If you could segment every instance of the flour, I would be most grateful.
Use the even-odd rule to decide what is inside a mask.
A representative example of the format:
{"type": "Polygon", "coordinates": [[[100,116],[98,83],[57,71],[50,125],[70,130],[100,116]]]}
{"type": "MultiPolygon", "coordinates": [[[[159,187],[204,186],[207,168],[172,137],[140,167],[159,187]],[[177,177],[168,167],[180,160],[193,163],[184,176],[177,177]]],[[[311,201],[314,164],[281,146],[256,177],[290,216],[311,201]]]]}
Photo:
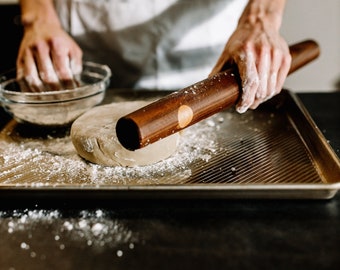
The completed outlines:
{"type": "MultiPolygon", "coordinates": [[[[67,132],[61,136],[55,133],[33,136],[24,136],[16,122],[8,123],[0,134],[0,185],[12,188],[34,188],[73,187],[79,190],[83,187],[97,188],[112,186],[163,184],[171,178],[172,183],[184,183],[192,174],[193,163],[200,166],[211,159],[217,150],[216,133],[222,121],[221,117],[212,117],[183,130],[178,149],[173,155],[166,159],[152,165],[132,167],[106,167],[87,162],[78,156],[67,132]]],[[[101,253],[110,251],[114,260],[120,260],[136,250],[147,241],[134,230],[134,224],[128,219],[117,218],[113,212],[101,209],[87,210],[52,210],[40,209],[35,209],[11,210],[0,210],[0,253],[4,254],[7,247],[35,263],[43,263],[51,260],[56,256],[64,256],[78,250],[91,250],[91,254],[101,253]]],[[[5,262],[10,266],[5,269],[15,268],[16,261],[11,258],[6,258],[5,262]]]]}
{"type": "Polygon", "coordinates": [[[117,256],[123,256],[123,248],[127,250],[134,249],[139,242],[139,238],[138,234],[129,229],[124,220],[120,220],[113,218],[111,213],[101,209],[91,210],[81,210],[71,215],[63,216],[63,212],[59,210],[45,210],[26,209],[22,210],[16,210],[0,211],[0,231],[3,236],[7,232],[7,238],[12,239],[21,239],[16,248],[29,252],[32,258],[39,256],[44,255],[37,245],[40,236],[39,231],[45,231],[44,238],[51,241],[50,246],[60,250],[66,250],[75,245],[81,247],[93,249],[97,251],[107,248],[117,249],[117,256]],[[26,237],[22,237],[22,233],[29,233],[26,237]]]}
{"type": "Polygon", "coordinates": [[[130,168],[118,166],[112,167],[107,167],[89,163],[79,157],[73,146],[69,135],[58,138],[51,136],[47,136],[47,138],[27,138],[21,137],[16,133],[15,128],[7,130],[5,134],[1,134],[6,138],[0,141],[0,163],[2,170],[0,177],[0,183],[8,185],[39,187],[47,186],[70,185],[84,186],[117,185],[123,185],[162,184],[164,179],[175,179],[179,183],[184,182],[191,174],[190,164],[200,160],[208,162],[217,149],[216,140],[216,132],[219,128],[220,117],[211,117],[184,130],[181,139],[177,152],[170,157],[157,163],[146,166],[138,166],[130,168]]]}

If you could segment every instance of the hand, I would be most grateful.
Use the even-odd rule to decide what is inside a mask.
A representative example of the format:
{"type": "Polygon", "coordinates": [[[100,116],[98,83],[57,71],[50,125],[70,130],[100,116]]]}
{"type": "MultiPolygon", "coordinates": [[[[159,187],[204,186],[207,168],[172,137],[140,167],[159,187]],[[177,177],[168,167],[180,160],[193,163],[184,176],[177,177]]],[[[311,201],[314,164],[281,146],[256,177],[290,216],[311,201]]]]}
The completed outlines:
{"type": "Polygon", "coordinates": [[[73,75],[80,73],[82,68],[82,51],[72,38],[58,25],[46,23],[34,24],[26,26],[23,38],[19,50],[17,61],[17,79],[25,79],[31,91],[39,91],[56,90],[74,87],[73,75]]]}
{"type": "Polygon", "coordinates": [[[259,104],[269,99],[280,92],[282,88],[290,67],[291,59],[288,46],[284,39],[279,35],[277,27],[273,24],[269,23],[267,24],[257,20],[254,23],[248,20],[242,21],[242,19],[237,28],[227,43],[222,54],[210,75],[213,75],[221,71],[228,65],[236,64],[242,81],[242,95],[235,109],[240,113],[244,113],[248,108],[253,109],[257,108],[259,104]]]}

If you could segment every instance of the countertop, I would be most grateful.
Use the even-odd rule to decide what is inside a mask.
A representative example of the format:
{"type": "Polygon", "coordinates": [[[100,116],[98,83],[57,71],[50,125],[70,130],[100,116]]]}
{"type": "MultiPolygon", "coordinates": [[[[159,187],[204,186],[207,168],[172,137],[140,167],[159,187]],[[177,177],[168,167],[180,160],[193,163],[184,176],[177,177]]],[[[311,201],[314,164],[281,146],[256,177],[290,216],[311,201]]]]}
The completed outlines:
{"type": "MultiPolygon", "coordinates": [[[[31,201],[5,200],[0,198],[0,269],[234,269],[340,269],[340,193],[332,199],[326,200],[212,200],[112,201],[31,201]]],[[[340,91],[330,93],[302,93],[298,95],[338,156],[340,147],[340,91]]]]}

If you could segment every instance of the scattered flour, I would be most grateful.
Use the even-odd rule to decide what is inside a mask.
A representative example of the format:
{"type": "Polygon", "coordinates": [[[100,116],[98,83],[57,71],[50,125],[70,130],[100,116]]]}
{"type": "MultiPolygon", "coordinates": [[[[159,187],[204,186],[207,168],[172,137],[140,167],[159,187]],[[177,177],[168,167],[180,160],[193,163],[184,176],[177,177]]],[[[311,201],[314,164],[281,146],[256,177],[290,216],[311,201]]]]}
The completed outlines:
{"type": "Polygon", "coordinates": [[[143,184],[161,184],[170,179],[173,182],[182,183],[192,174],[190,164],[199,160],[204,161],[208,161],[216,150],[216,133],[220,119],[215,119],[212,117],[182,131],[182,136],[180,144],[176,153],[167,159],[151,165],[146,166],[126,167],[107,167],[87,162],[78,156],[73,146],[69,134],[64,137],[57,138],[50,136],[44,139],[36,138],[25,138],[18,136],[15,131],[15,127],[11,130],[7,130],[5,134],[0,134],[6,138],[0,141],[0,165],[2,169],[0,177],[0,184],[36,187],[66,185],[98,186],[102,185],[143,184]]]}
{"type": "Polygon", "coordinates": [[[134,249],[139,242],[139,236],[127,227],[123,220],[118,220],[112,217],[112,213],[102,209],[88,210],[80,210],[70,216],[68,213],[65,217],[59,210],[47,210],[25,209],[23,210],[14,210],[0,211],[0,231],[3,237],[5,232],[12,239],[22,239],[18,243],[18,249],[29,251],[32,258],[38,256],[42,251],[37,246],[40,240],[40,236],[39,232],[44,231],[44,240],[50,239],[51,245],[60,250],[66,250],[75,246],[82,248],[89,247],[97,251],[108,248],[117,249],[117,256],[121,257],[123,253],[122,249],[129,250],[134,249]],[[22,237],[22,233],[29,235],[22,237]]]}
{"type": "MultiPolygon", "coordinates": [[[[84,186],[97,187],[103,185],[162,184],[163,180],[171,178],[180,183],[186,180],[191,174],[191,165],[198,161],[207,162],[217,150],[216,139],[216,129],[218,125],[212,124],[211,120],[203,121],[183,131],[180,144],[176,153],[167,159],[148,166],[126,167],[107,167],[89,163],[78,156],[68,135],[60,137],[52,136],[41,138],[22,136],[16,131],[16,125],[10,125],[0,133],[0,185],[12,187],[34,187],[74,186],[79,189],[84,186]]],[[[66,214],[58,210],[23,209],[25,210],[0,210],[0,232],[3,240],[15,245],[18,251],[25,252],[32,259],[48,260],[51,255],[46,253],[39,244],[43,240],[39,237],[47,237],[56,253],[71,250],[75,247],[83,249],[87,248],[99,252],[104,249],[113,249],[113,256],[118,259],[122,257],[142,242],[138,234],[132,231],[124,220],[112,218],[112,213],[101,209],[93,210],[84,210],[66,214]]]]}

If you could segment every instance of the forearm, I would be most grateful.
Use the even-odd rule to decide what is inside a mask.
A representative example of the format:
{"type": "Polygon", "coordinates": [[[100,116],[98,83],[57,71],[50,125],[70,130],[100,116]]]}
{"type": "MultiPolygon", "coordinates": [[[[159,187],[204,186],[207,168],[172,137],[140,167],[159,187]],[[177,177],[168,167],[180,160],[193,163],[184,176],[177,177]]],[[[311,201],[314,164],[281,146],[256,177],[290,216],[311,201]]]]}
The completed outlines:
{"type": "Polygon", "coordinates": [[[21,14],[21,19],[23,26],[30,26],[36,23],[44,23],[53,24],[60,27],[60,22],[54,8],[53,0],[20,0],[21,14]]]}
{"type": "Polygon", "coordinates": [[[244,11],[239,20],[239,24],[249,24],[253,25],[258,23],[262,25],[269,25],[274,28],[278,31],[281,25],[285,6],[286,0],[250,0],[247,5],[244,11]]]}

